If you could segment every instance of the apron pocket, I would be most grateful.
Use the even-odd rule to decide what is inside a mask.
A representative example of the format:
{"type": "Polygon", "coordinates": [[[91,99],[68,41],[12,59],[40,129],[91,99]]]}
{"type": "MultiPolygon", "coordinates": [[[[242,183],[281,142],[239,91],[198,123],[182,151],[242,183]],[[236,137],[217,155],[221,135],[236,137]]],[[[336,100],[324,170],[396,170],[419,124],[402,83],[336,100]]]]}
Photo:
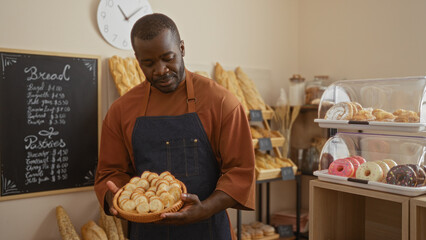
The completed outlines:
{"type": "Polygon", "coordinates": [[[176,139],[167,140],[165,143],[167,151],[167,163],[168,167],[171,171],[176,177],[183,176],[195,176],[199,175],[198,154],[200,141],[196,138],[180,138],[176,139]]]}

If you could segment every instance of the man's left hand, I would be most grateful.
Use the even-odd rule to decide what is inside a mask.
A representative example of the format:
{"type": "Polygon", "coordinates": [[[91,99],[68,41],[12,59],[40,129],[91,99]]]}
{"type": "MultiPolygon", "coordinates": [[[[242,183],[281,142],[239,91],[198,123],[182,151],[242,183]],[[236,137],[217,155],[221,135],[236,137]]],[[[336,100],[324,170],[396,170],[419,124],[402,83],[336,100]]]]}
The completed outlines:
{"type": "Polygon", "coordinates": [[[209,216],[206,210],[203,206],[203,204],[195,194],[183,193],[181,196],[182,201],[184,202],[184,207],[177,212],[171,213],[165,213],[161,214],[162,220],[155,223],[161,224],[165,224],[180,225],[194,223],[208,218],[209,216]]]}

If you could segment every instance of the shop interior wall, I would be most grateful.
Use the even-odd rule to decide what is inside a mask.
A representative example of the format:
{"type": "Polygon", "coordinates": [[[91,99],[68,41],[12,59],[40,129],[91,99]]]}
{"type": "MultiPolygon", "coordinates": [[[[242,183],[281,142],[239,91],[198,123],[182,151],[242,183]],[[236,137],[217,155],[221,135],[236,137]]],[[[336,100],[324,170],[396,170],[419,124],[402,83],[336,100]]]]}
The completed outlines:
{"type": "MultiPolygon", "coordinates": [[[[185,61],[189,67],[195,68],[199,67],[211,71],[215,62],[219,62],[230,70],[239,66],[260,78],[253,79],[268,103],[273,104],[279,93],[278,89],[287,86],[287,80],[290,75],[298,71],[298,43],[297,39],[298,9],[298,1],[294,0],[236,0],[232,1],[222,0],[210,1],[188,0],[175,1],[151,0],[153,11],[166,13],[176,21],[186,45],[186,54],[185,61]]],[[[15,1],[11,0],[0,0],[0,48],[97,55],[102,58],[101,84],[102,88],[102,116],[104,116],[109,106],[118,96],[107,68],[107,59],[114,55],[125,57],[134,55],[131,51],[124,51],[113,48],[104,41],[98,30],[96,20],[96,11],[99,0],[78,0],[74,1],[58,0],[42,0],[38,1],[26,0],[15,1]]],[[[0,201],[0,239],[59,239],[55,215],[55,207],[60,204],[66,209],[78,231],[84,223],[90,220],[97,220],[99,215],[97,201],[93,191],[80,192],[4,201],[0,201]]],[[[294,201],[284,201],[285,197],[280,197],[280,206],[292,208],[294,201]]],[[[244,222],[254,220],[254,213],[243,213],[244,222]]],[[[235,222],[234,211],[231,211],[232,221],[235,222]]],[[[289,190],[289,196],[295,191],[289,190]]]]}
{"type": "Polygon", "coordinates": [[[320,1],[303,0],[299,2],[299,56],[299,70],[308,79],[312,79],[314,75],[324,74],[329,76],[334,80],[396,77],[425,75],[426,67],[426,45],[423,41],[426,37],[424,10],[426,6],[426,1],[420,0],[403,1],[395,0],[377,0],[373,1],[367,0],[324,0],[320,1]]]}

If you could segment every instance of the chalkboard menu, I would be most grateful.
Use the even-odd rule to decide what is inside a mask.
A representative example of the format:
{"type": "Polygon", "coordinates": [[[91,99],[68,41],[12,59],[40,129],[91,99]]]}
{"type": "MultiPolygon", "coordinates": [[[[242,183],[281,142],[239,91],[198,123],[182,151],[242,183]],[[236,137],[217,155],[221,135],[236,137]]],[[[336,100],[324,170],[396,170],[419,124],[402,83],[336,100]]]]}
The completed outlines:
{"type": "Polygon", "coordinates": [[[99,72],[99,57],[53,53],[35,52],[16,50],[0,49],[0,151],[1,191],[0,200],[7,200],[9,195],[13,198],[28,197],[33,193],[50,192],[54,190],[70,190],[94,184],[94,177],[98,154],[98,138],[99,116],[98,112],[99,94],[98,76],[99,72]]]}

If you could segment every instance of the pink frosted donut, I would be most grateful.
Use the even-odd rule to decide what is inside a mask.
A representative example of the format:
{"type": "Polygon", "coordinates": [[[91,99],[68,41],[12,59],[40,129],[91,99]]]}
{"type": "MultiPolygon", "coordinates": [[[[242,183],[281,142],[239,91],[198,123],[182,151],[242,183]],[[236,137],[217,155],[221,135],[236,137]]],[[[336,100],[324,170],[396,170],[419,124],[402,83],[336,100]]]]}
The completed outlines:
{"type": "Polygon", "coordinates": [[[357,170],[360,165],[360,162],[356,159],[352,157],[349,157],[345,159],[348,159],[353,164],[354,168],[354,172],[351,177],[355,177],[356,173],[357,170]]]}
{"type": "Polygon", "coordinates": [[[363,157],[359,156],[351,156],[351,157],[356,159],[357,161],[358,159],[359,164],[362,164],[366,162],[366,161],[363,157]]]}
{"type": "Polygon", "coordinates": [[[328,173],[332,175],[334,175],[346,177],[351,177],[354,173],[354,167],[350,160],[346,159],[337,159],[331,163],[328,169],[328,173]]]}
{"type": "Polygon", "coordinates": [[[373,162],[367,162],[360,165],[356,173],[356,178],[361,179],[372,181],[376,181],[378,182],[382,181],[383,177],[384,177],[382,168],[377,163],[373,162]]]}

